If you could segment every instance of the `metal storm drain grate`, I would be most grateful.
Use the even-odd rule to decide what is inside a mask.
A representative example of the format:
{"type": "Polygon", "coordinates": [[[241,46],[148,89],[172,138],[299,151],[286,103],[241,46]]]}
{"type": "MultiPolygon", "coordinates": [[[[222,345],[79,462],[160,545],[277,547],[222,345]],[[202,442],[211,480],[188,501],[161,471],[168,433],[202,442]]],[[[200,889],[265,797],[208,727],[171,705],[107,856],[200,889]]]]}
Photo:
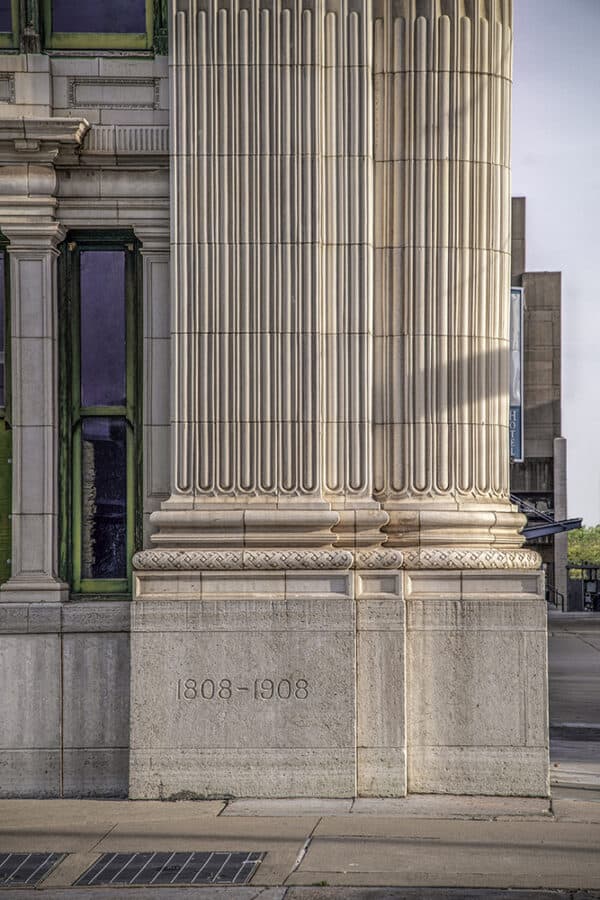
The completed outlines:
{"type": "Polygon", "coordinates": [[[75,886],[92,885],[96,886],[115,885],[152,885],[229,884],[244,884],[250,880],[266,854],[259,852],[214,852],[105,853],[75,882],[75,886]]]}
{"type": "Polygon", "coordinates": [[[0,853],[0,888],[16,888],[37,885],[41,880],[58,862],[64,858],[65,854],[61,853],[0,853]]]}

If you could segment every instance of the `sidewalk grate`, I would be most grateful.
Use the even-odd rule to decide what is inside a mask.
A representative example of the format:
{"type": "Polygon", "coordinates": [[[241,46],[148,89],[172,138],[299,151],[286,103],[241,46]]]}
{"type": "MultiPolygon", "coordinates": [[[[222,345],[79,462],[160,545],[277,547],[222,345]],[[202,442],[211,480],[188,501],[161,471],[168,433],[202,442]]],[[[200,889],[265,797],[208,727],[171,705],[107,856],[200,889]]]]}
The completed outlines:
{"type": "Polygon", "coordinates": [[[75,886],[92,885],[152,885],[229,884],[243,884],[248,882],[265,856],[262,852],[240,852],[216,851],[212,852],[183,852],[105,853],[75,882],[75,886]]]}
{"type": "Polygon", "coordinates": [[[37,885],[42,879],[66,855],[62,853],[0,853],[0,888],[16,888],[37,885]]]}

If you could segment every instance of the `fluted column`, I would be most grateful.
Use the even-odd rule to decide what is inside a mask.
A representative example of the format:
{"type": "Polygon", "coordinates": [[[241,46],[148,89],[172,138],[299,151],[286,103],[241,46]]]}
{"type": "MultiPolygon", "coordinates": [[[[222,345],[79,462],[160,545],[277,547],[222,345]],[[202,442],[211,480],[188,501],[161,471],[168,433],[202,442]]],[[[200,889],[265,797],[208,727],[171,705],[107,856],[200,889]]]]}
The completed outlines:
{"type": "Polygon", "coordinates": [[[518,550],[523,541],[517,532],[524,522],[509,502],[508,415],[508,297],[510,278],[510,123],[512,28],[510,0],[402,0],[381,0],[374,23],[376,204],[375,297],[375,493],[390,514],[390,542],[405,549],[407,567],[472,567],[537,566],[537,554],[518,550]]]}
{"type": "MultiPolygon", "coordinates": [[[[235,550],[245,547],[374,548],[386,540],[380,529],[388,518],[372,495],[373,210],[372,49],[372,3],[354,0],[278,2],[179,0],[173,4],[171,88],[172,192],[172,352],[171,497],[152,518],[159,528],[154,543],[235,550]]],[[[346,566],[353,558],[344,552],[338,559],[346,566]]]]}
{"type": "Polygon", "coordinates": [[[389,519],[373,496],[372,437],[373,287],[373,257],[375,214],[373,203],[374,158],[373,133],[373,8],[371,1],[324,4],[323,55],[322,177],[323,181],[322,221],[324,304],[324,405],[325,493],[341,519],[335,530],[342,545],[361,547],[382,543],[381,528],[389,519]]]}

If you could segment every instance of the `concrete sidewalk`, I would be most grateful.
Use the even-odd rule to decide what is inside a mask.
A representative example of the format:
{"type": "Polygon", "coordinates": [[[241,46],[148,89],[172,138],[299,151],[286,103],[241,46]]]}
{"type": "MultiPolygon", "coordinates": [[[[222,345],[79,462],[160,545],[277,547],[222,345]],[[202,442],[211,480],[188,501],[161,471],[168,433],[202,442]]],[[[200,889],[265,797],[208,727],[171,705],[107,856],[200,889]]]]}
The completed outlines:
{"type": "Polygon", "coordinates": [[[322,800],[203,802],[151,802],[64,800],[0,800],[0,852],[56,851],[68,854],[37,889],[0,889],[0,900],[7,896],[55,898],[113,897],[126,896],[214,900],[320,900],[324,898],[423,900],[427,898],[546,898],[600,897],[600,791],[557,788],[553,800],[414,796],[397,800],[322,800]],[[186,888],[72,888],[73,883],[103,852],[216,850],[266,851],[250,886],[186,888]]]}
{"type": "Polygon", "coordinates": [[[550,611],[548,618],[549,681],[551,780],[552,785],[594,787],[600,789],[600,615],[587,613],[559,613],[550,611]]]}

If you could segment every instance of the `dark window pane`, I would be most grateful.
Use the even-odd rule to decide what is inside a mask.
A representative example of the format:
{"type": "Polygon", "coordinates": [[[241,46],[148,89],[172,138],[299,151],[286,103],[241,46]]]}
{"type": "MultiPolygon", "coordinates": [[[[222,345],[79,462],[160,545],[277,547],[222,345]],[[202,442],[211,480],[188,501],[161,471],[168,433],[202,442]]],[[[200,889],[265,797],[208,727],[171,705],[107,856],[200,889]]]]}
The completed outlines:
{"type": "Polygon", "coordinates": [[[146,33],[146,0],[76,0],[53,0],[53,31],[67,33],[146,33]]]}
{"type": "Polygon", "coordinates": [[[5,304],[6,300],[5,295],[5,253],[0,249],[0,407],[5,407],[5,304]]]}
{"type": "Polygon", "coordinates": [[[126,514],[127,480],[126,424],[122,418],[89,418],[82,421],[82,578],[126,578],[126,514]]]}
{"type": "Polygon", "coordinates": [[[11,0],[0,0],[0,33],[11,33],[13,29],[12,28],[11,0]]]}
{"type": "Polygon", "coordinates": [[[97,405],[124,405],[126,394],[126,367],[125,256],[123,251],[82,251],[81,256],[81,405],[85,407],[97,405]]]}

